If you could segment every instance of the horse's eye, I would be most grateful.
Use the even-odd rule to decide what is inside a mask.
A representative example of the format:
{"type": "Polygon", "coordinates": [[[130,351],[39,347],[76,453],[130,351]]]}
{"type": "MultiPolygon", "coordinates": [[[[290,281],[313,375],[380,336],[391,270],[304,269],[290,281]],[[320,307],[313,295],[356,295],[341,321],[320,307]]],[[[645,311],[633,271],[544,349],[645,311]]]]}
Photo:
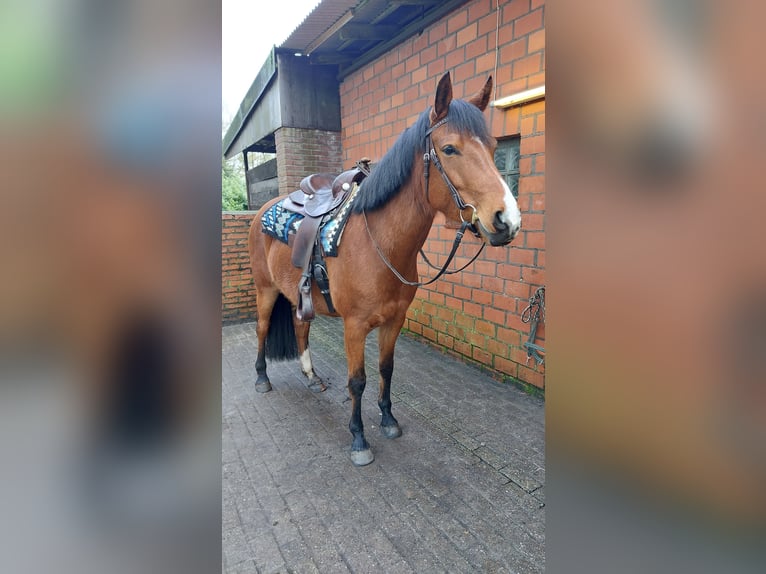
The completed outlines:
{"type": "Polygon", "coordinates": [[[442,149],[443,153],[448,156],[455,155],[459,154],[457,150],[454,146],[450,145],[445,145],[442,149]]]}

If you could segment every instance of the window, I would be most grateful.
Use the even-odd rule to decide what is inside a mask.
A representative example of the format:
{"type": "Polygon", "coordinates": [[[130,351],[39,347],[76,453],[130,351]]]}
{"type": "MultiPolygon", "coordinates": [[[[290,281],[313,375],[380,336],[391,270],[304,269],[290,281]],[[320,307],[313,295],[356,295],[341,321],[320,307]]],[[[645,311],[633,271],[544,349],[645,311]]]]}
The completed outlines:
{"type": "Polygon", "coordinates": [[[498,144],[495,152],[494,159],[495,164],[501,175],[506,182],[514,197],[518,199],[519,163],[519,146],[520,140],[519,136],[515,136],[498,140],[498,144]]]}

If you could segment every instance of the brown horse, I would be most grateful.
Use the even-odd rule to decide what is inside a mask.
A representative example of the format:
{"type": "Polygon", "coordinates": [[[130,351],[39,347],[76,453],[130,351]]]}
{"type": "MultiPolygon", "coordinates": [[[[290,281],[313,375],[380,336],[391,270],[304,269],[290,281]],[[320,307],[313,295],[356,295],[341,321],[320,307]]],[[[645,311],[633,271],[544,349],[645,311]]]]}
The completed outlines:
{"type": "MultiPolygon", "coordinates": [[[[388,438],[400,437],[402,430],[391,412],[390,390],[395,344],[417,288],[417,253],[425,242],[437,212],[443,213],[448,221],[468,224],[492,246],[508,245],[520,230],[521,218],[516,201],[494,165],[493,156],[496,142],[489,132],[482,112],[487,108],[492,87],[490,76],[482,90],[467,100],[453,100],[449,72],[438,83],[434,106],[422,113],[416,123],[405,131],[362,184],[343,234],[343,244],[337,256],[325,259],[335,313],[331,313],[315,284],[311,293],[317,313],[342,317],[348,369],[348,388],[353,408],[349,428],[353,436],[350,459],[357,466],[369,464],[374,458],[364,435],[360,402],[366,385],[364,350],[366,336],[374,329],[379,328],[379,364],[380,376],[378,404],[382,413],[381,432],[388,438]],[[406,280],[400,281],[393,269],[406,280]]],[[[258,343],[256,391],[266,392],[272,389],[266,371],[266,358],[279,360],[300,357],[301,367],[313,391],[325,388],[314,372],[308,347],[309,323],[297,321],[291,307],[296,305],[301,270],[291,264],[291,248],[261,231],[261,216],[278,198],[264,205],[250,226],[249,247],[258,305],[258,343]]]]}

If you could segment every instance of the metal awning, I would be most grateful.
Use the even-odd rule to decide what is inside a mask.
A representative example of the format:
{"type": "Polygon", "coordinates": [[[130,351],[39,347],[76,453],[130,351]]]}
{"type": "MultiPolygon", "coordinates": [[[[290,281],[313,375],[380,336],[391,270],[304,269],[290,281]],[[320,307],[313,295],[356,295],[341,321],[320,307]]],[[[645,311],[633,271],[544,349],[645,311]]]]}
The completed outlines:
{"type": "Polygon", "coordinates": [[[281,45],[273,49],[244,98],[223,140],[224,156],[229,158],[243,151],[275,152],[274,131],[285,126],[340,131],[339,83],[346,76],[384,54],[408,38],[423,32],[427,27],[464,4],[468,0],[322,0],[281,45]]]}

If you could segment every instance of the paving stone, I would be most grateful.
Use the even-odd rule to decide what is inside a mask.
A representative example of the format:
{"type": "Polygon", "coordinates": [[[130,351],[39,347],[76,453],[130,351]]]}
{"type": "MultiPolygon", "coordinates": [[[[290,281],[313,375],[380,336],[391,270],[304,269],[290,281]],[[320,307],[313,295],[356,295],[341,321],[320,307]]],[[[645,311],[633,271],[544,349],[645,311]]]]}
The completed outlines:
{"type": "Polygon", "coordinates": [[[255,323],[223,327],[222,463],[224,572],[322,572],[543,572],[545,528],[544,403],[508,385],[500,384],[479,371],[405,335],[397,343],[392,391],[393,409],[405,433],[394,441],[379,434],[380,413],[377,404],[377,337],[373,332],[366,343],[367,388],[362,403],[362,417],[376,460],[368,467],[354,468],[348,457],[351,436],[347,429],[350,414],[341,321],[319,317],[313,322],[310,340],[315,369],[329,385],[327,392],[316,394],[309,391],[297,360],[267,365],[274,390],[263,395],[254,392],[256,344],[255,323]]]}

